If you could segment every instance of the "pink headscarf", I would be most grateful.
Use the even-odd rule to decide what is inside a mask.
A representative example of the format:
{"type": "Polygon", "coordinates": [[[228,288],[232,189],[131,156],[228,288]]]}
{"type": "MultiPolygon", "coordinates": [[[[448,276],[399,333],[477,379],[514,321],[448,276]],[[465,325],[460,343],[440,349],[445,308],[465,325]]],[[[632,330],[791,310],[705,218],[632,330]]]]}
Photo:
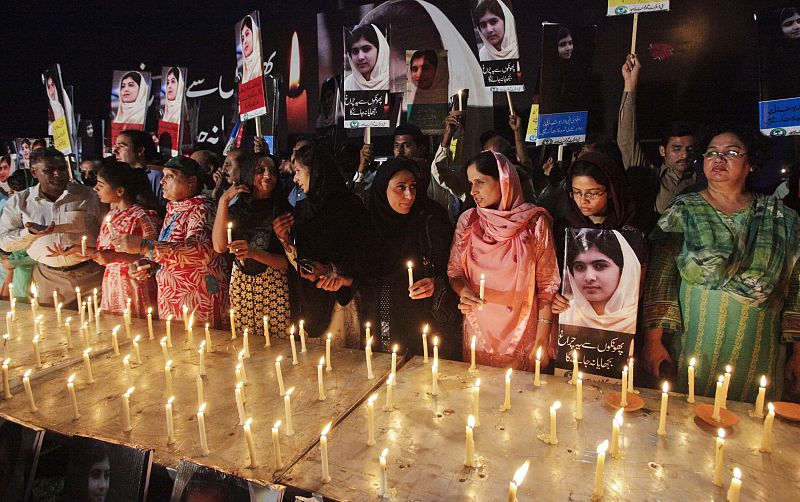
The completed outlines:
{"type": "MultiPolygon", "coordinates": [[[[530,241],[543,238],[537,232],[537,225],[550,225],[550,217],[546,210],[524,201],[521,185],[516,169],[504,155],[493,152],[498,164],[501,198],[498,209],[476,207],[477,217],[473,217],[467,232],[464,233],[462,264],[474,291],[478,291],[481,273],[485,275],[485,297],[487,302],[483,310],[477,310],[467,316],[467,320],[478,337],[481,351],[506,356],[529,349],[535,336],[536,322],[528,323],[536,302],[536,265],[544,247],[553,243],[530,241]]],[[[552,295],[557,290],[557,283],[554,290],[545,292],[552,295]]]]}

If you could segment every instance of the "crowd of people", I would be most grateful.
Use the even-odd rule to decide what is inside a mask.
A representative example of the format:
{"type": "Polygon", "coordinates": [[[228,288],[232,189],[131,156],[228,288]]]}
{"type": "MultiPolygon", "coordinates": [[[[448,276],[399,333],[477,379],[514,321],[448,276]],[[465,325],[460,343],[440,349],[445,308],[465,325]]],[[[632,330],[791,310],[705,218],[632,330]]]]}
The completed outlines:
{"type": "Polygon", "coordinates": [[[755,193],[750,182],[768,160],[769,144],[757,131],[741,127],[718,127],[706,140],[689,124],[670,124],[660,144],[661,165],[648,164],[636,132],[636,93],[641,62],[630,54],[621,69],[624,85],[616,139],[591,135],[567,161],[531,155],[524,143],[521,118],[512,112],[509,121],[513,141],[493,130],[481,135],[481,153],[459,165],[450,154],[450,140],[461,126],[464,112],[452,112],[445,120],[443,138],[429,138],[408,123],[394,130],[393,157],[378,165],[373,144],[347,143],[335,151],[312,136],[299,139],[284,160],[267,151],[266,143],[256,137],[253,150],[234,148],[225,157],[205,150],[155,163],[156,148],[149,134],[127,129],[115,141],[112,158],[81,163],[78,181],[72,181],[64,155],[49,147],[30,151],[30,170],[18,170],[7,179],[11,190],[0,215],[0,247],[3,251],[4,294],[25,303],[33,281],[45,306],[54,296],[67,308],[78,308],[75,291],[101,290],[103,312],[143,317],[151,307],[161,319],[192,313],[195,324],[226,328],[233,308],[238,330],[287,338],[291,325],[302,322],[309,337],[324,340],[330,332],[335,346],[364,349],[364,326],[370,325],[372,350],[422,354],[422,329],[430,342],[436,336],[444,358],[467,359],[474,339],[478,363],[529,370],[537,353],[546,368],[554,356],[560,316],[579,300],[581,310],[570,315],[596,316],[620,306],[608,331],[636,332],[637,368],[657,379],[672,378],[677,390],[686,391],[689,359],[696,358],[697,393],[710,396],[718,376],[731,364],[730,397],[749,401],[755,397],[761,375],[768,375],[770,399],[789,398],[800,386],[800,226],[797,175],[791,179],[785,198],[755,193]],[[625,231],[640,231],[649,245],[640,272],[618,272],[635,254],[619,235],[625,231]],[[598,281],[592,292],[570,300],[562,295],[562,281],[598,281]],[[609,269],[618,299],[600,298],[609,269]],[[601,230],[613,231],[610,243],[598,244],[593,236],[601,230]],[[567,229],[580,229],[578,242],[566,247],[567,229]],[[613,246],[605,259],[585,258],[613,246]]]}

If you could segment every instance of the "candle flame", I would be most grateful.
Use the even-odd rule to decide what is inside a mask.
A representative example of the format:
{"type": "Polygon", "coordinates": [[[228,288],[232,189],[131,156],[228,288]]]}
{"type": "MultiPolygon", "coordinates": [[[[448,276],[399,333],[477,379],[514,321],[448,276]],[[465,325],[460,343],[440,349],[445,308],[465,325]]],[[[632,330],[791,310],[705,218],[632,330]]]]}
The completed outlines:
{"type": "Polygon", "coordinates": [[[240,382],[235,385],[235,390],[240,391],[242,387],[243,384],[240,382]]]}
{"type": "Polygon", "coordinates": [[[332,333],[329,332],[327,335],[327,339],[330,340],[332,339],[332,333]]]}
{"type": "Polygon", "coordinates": [[[771,401],[767,406],[769,411],[769,413],[774,413],[774,405],[771,401]]]}
{"type": "Polygon", "coordinates": [[[133,340],[133,342],[138,344],[138,343],[141,339],[141,335],[136,335],[133,340]]]}
{"type": "Polygon", "coordinates": [[[721,383],[725,382],[724,381],[724,377],[723,376],[719,376],[718,378],[718,382],[721,383]]]}
{"type": "Polygon", "coordinates": [[[626,364],[623,369],[623,372],[628,372],[629,368],[626,364]]]}
{"type": "Polygon", "coordinates": [[[32,283],[30,289],[32,295],[35,296],[37,295],[38,291],[37,287],[36,287],[35,283],[32,283]]]}
{"type": "Polygon", "coordinates": [[[583,377],[583,376],[582,372],[578,372],[578,377],[576,378],[580,381],[582,381],[583,377]]]}
{"type": "Polygon", "coordinates": [[[508,368],[506,374],[506,380],[510,380],[512,373],[512,368],[508,368]]]}
{"type": "Polygon", "coordinates": [[[205,412],[206,406],[206,402],[202,403],[198,410],[198,414],[201,414],[205,412]]]}
{"type": "Polygon", "coordinates": [[[398,345],[396,344],[394,344],[392,350],[393,353],[396,353],[398,348],[398,345]]]}
{"type": "Polygon", "coordinates": [[[148,315],[151,315],[152,313],[152,307],[148,307],[148,315]]]}
{"type": "Polygon", "coordinates": [[[732,372],[732,367],[730,365],[726,365],[725,372],[729,374],[730,373],[732,372]]]}
{"type": "Polygon", "coordinates": [[[36,344],[39,342],[39,336],[38,334],[34,336],[32,340],[33,343],[36,344]]]}
{"type": "Polygon", "coordinates": [[[477,339],[476,335],[473,335],[471,341],[471,348],[474,350],[476,346],[476,343],[477,339]]]}
{"type": "Polygon", "coordinates": [[[556,410],[560,409],[561,405],[561,402],[559,401],[555,401],[552,406],[551,408],[554,410],[556,410]]]}
{"type": "Polygon", "coordinates": [[[75,290],[76,294],[79,294],[81,290],[80,291],[80,287],[76,287],[75,290]]]}
{"type": "Polygon", "coordinates": [[[68,383],[73,383],[76,375],[74,373],[70,375],[68,379],[68,383]]]}
{"type": "Polygon", "coordinates": [[[438,346],[438,336],[435,336],[433,340],[433,344],[434,346],[438,346]]]}
{"type": "Polygon", "coordinates": [[[525,477],[529,468],[530,461],[526,461],[515,473],[513,478],[513,482],[518,486],[521,484],[525,477]]]}
{"type": "Polygon", "coordinates": [[[767,383],[766,376],[764,375],[762,375],[760,382],[760,387],[761,387],[765,388],[767,383]]]}
{"type": "Polygon", "coordinates": [[[718,431],[718,438],[723,439],[725,438],[726,434],[724,429],[723,428],[719,428],[718,431]]]}
{"type": "Polygon", "coordinates": [[[167,361],[165,365],[165,371],[169,371],[173,363],[173,362],[171,359],[167,361]]]}
{"type": "Polygon", "coordinates": [[[84,356],[85,355],[89,355],[91,353],[92,349],[90,346],[83,351],[84,356]]]}
{"type": "Polygon", "coordinates": [[[121,326],[119,325],[117,325],[112,328],[112,333],[115,334],[117,333],[121,326]]]}
{"type": "Polygon", "coordinates": [[[478,379],[476,379],[474,386],[475,389],[479,389],[480,387],[481,381],[479,377],[478,379]]]}
{"type": "Polygon", "coordinates": [[[131,357],[129,353],[128,355],[126,355],[123,359],[124,362],[128,362],[130,361],[130,357],[131,357]]]}
{"type": "Polygon", "coordinates": [[[273,428],[274,430],[278,430],[279,429],[282,422],[281,420],[278,420],[274,423],[273,428]]]}
{"type": "Polygon", "coordinates": [[[577,350],[573,350],[572,354],[573,358],[573,359],[577,359],[578,355],[578,351],[577,350]]]}
{"type": "Polygon", "coordinates": [[[689,366],[693,368],[695,368],[694,367],[696,363],[696,359],[694,357],[690,359],[689,366]]]}
{"type": "Polygon", "coordinates": [[[182,311],[185,313],[188,313],[188,307],[185,303],[182,307],[182,311]]]}
{"type": "Polygon", "coordinates": [[[484,281],[485,280],[485,276],[482,272],[481,277],[481,281],[484,281]]]}
{"type": "Polygon", "coordinates": [[[280,356],[276,358],[276,363],[280,363],[282,360],[282,356],[280,356]]]}
{"type": "Polygon", "coordinates": [[[378,394],[377,393],[373,393],[368,399],[368,402],[373,402],[377,400],[378,396],[378,394]]]}
{"type": "Polygon", "coordinates": [[[427,334],[429,329],[429,325],[427,324],[425,324],[423,328],[423,333],[426,334],[427,334]]]}
{"type": "Polygon", "coordinates": [[[371,328],[371,324],[370,322],[366,322],[365,325],[366,328],[371,328]]]}
{"type": "Polygon", "coordinates": [[[669,386],[668,382],[665,381],[662,387],[663,393],[668,393],[669,386]]]}
{"type": "Polygon", "coordinates": [[[299,325],[300,329],[303,329],[304,324],[304,320],[302,319],[300,320],[299,321],[299,325]]]}
{"type": "Polygon", "coordinates": [[[206,341],[204,340],[200,343],[199,347],[199,351],[201,352],[205,351],[206,343],[206,341]]]}
{"type": "Polygon", "coordinates": [[[319,366],[323,366],[325,362],[325,358],[324,356],[322,357],[321,358],[319,362],[319,366]]]}
{"type": "Polygon", "coordinates": [[[60,301],[57,306],[57,309],[60,310],[62,309],[63,305],[62,301],[61,303],[60,301]]]}
{"type": "Polygon", "coordinates": [[[245,355],[245,352],[243,348],[238,354],[238,358],[241,359],[243,359],[245,355]]]}
{"type": "Polygon", "coordinates": [[[171,314],[169,314],[166,319],[166,320],[168,323],[172,321],[173,317],[173,315],[171,314]]]}
{"type": "Polygon", "coordinates": [[[297,32],[293,32],[291,43],[290,58],[289,81],[289,87],[290,91],[295,92],[299,87],[301,68],[299,44],[298,36],[297,32]]]}
{"type": "Polygon", "coordinates": [[[609,441],[608,440],[604,440],[597,448],[597,454],[604,453],[607,451],[609,445],[609,441]]]}
{"type": "Polygon", "coordinates": [[[249,417],[246,421],[244,425],[245,428],[249,428],[251,426],[252,422],[252,417],[249,417]]]}
{"type": "Polygon", "coordinates": [[[294,335],[295,331],[295,326],[293,323],[290,328],[290,335],[294,335]]]}
{"type": "Polygon", "coordinates": [[[407,267],[408,269],[412,269],[413,267],[413,262],[409,260],[407,263],[407,267]]]}
{"type": "Polygon", "coordinates": [[[295,389],[295,387],[293,386],[287,390],[285,395],[288,396],[290,396],[293,392],[295,389]]]}
{"type": "Polygon", "coordinates": [[[618,424],[617,425],[621,427],[623,424],[624,419],[623,418],[624,408],[620,408],[616,413],[614,418],[614,422],[618,424]]]}
{"type": "Polygon", "coordinates": [[[387,457],[388,453],[388,448],[383,448],[385,449],[381,452],[380,457],[382,457],[384,460],[387,457]]]}
{"type": "Polygon", "coordinates": [[[393,385],[392,384],[394,375],[392,374],[390,374],[386,381],[386,385],[389,386],[393,385]]]}
{"type": "Polygon", "coordinates": [[[741,470],[737,467],[735,467],[733,471],[733,477],[738,480],[740,480],[742,475],[741,470]]]}
{"type": "Polygon", "coordinates": [[[321,436],[327,436],[327,435],[331,428],[332,424],[332,422],[329,422],[323,429],[321,433],[321,436]]]}
{"type": "Polygon", "coordinates": [[[10,358],[5,358],[7,359],[4,359],[2,364],[5,366],[11,365],[10,364],[10,358]]]}
{"type": "Polygon", "coordinates": [[[32,369],[27,369],[29,370],[26,370],[23,376],[25,378],[29,378],[30,374],[32,373],[32,369]]]}
{"type": "Polygon", "coordinates": [[[172,396],[168,399],[167,404],[172,404],[174,402],[175,398],[176,397],[172,396]]]}
{"type": "Polygon", "coordinates": [[[160,344],[162,344],[166,345],[167,341],[167,337],[165,336],[164,338],[163,336],[161,340],[160,338],[160,344]]]}
{"type": "Polygon", "coordinates": [[[133,387],[128,388],[126,392],[124,393],[129,397],[131,396],[135,389],[135,387],[131,386],[133,387]]]}
{"type": "Polygon", "coordinates": [[[474,415],[469,415],[467,424],[470,429],[474,428],[475,424],[475,420],[474,415]]]}
{"type": "Polygon", "coordinates": [[[229,311],[229,315],[233,316],[234,314],[234,310],[232,307],[229,311]]]}

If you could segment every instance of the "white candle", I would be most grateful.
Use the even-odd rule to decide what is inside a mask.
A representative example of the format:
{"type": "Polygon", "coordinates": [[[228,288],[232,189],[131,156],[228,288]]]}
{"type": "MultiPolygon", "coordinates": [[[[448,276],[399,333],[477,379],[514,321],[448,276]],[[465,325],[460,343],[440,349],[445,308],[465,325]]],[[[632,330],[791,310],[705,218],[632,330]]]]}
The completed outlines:
{"type": "Polygon", "coordinates": [[[627,390],[628,378],[628,367],[629,366],[625,365],[622,372],[621,385],[621,394],[620,405],[623,409],[628,406],[627,398],[627,394],[628,388],[627,390]]]}
{"type": "Polygon", "coordinates": [[[423,329],[422,335],[423,353],[423,363],[426,364],[429,362],[428,354],[427,331],[428,333],[428,324],[426,324],[423,329]]]}
{"type": "Polygon", "coordinates": [[[323,367],[325,363],[325,358],[323,357],[319,360],[317,376],[318,376],[318,400],[321,401],[327,400],[324,391],[323,371],[323,367]]]}
{"type": "Polygon", "coordinates": [[[529,459],[517,470],[514,476],[512,481],[510,482],[508,491],[507,502],[517,502],[516,493],[518,488],[521,484],[528,470],[530,463],[529,459]]]}
{"type": "Polygon", "coordinates": [[[306,332],[304,328],[304,320],[300,320],[299,323],[299,333],[301,345],[301,353],[303,353],[307,352],[306,343],[306,332]]]}
{"type": "Polygon", "coordinates": [[[85,234],[81,239],[81,254],[83,257],[87,256],[87,237],[85,234]]]}
{"type": "Polygon", "coordinates": [[[227,226],[227,244],[230,246],[233,240],[232,237],[232,229],[233,223],[228,221],[227,226]]]}
{"type": "Polygon", "coordinates": [[[636,393],[634,386],[634,358],[630,357],[629,360],[629,366],[628,379],[627,392],[634,394],[636,393]]]}
{"type": "Polygon", "coordinates": [[[204,383],[202,378],[200,375],[196,375],[195,380],[196,380],[196,384],[197,398],[198,406],[204,402],[205,402],[204,389],[204,383]]]}
{"type": "Polygon", "coordinates": [[[210,452],[208,448],[207,438],[205,424],[205,415],[206,403],[203,403],[198,410],[197,416],[199,432],[200,440],[201,452],[202,456],[207,456],[210,452]]]}
{"type": "Polygon", "coordinates": [[[235,399],[239,420],[239,425],[243,425],[245,422],[245,412],[243,399],[242,392],[242,383],[237,383],[235,387],[235,399]]]}
{"type": "Polygon", "coordinates": [[[67,387],[71,403],[72,412],[74,421],[80,418],[80,415],[78,407],[76,392],[74,384],[75,375],[74,373],[70,375],[67,381],[67,387]]]}
{"type": "Polygon", "coordinates": [[[263,317],[263,323],[265,342],[265,347],[270,347],[271,345],[270,335],[269,330],[269,318],[266,314],[263,317]]]}
{"type": "Polygon", "coordinates": [[[725,371],[723,383],[721,404],[722,408],[727,409],[727,400],[729,388],[731,377],[732,367],[729,365],[727,365],[725,371]]]}
{"type": "Polygon", "coordinates": [[[717,486],[722,486],[723,457],[725,432],[723,428],[719,428],[718,431],[718,435],[715,441],[715,466],[713,476],[713,484],[717,486]]]}
{"type": "Polygon", "coordinates": [[[504,402],[502,406],[501,411],[506,411],[511,409],[511,382],[512,368],[508,368],[505,377],[505,397],[504,402]]]}
{"type": "Polygon", "coordinates": [[[475,417],[475,427],[480,426],[479,410],[480,388],[481,381],[479,377],[475,382],[472,390],[472,394],[473,414],[475,417]]]}
{"type": "Polygon", "coordinates": [[[438,359],[439,359],[438,355],[439,353],[438,348],[438,344],[439,340],[438,336],[434,336],[433,343],[433,362],[438,365],[438,359]]]}
{"type": "Polygon", "coordinates": [[[604,492],[604,475],[605,455],[609,445],[608,440],[606,440],[597,447],[597,458],[594,482],[594,486],[592,494],[592,500],[596,500],[602,497],[604,492]]]}
{"type": "Polygon", "coordinates": [[[326,341],[326,353],[325,357],[326,365],[326,371],[332,371],[331,360],[331,349],[332,333],[328,333],[326,341]]]}
{"type": "Polygon", "coordinates": [[[236,383],[242,383],[241,370],[241,364],[237,364],[235,367],[235,373],[236,383]]]}
{"type": "Polygon", "coordinates": [[[167,344],[168,348],[172,348],[173,346],[171,332],[171,322],[173,318],[173,314],[169,314],[167,317],[165,322],[166,326],[166,332],[167,344]]]}
{"type": "Polygon", "coordinates": [[[153,326],[152,319],[152,307],[148,307],[147,314],[148,333],[149,337],[148,339],[153,340],[154,338],[153,326]]]}
{"type": "Polygon", "coordinates": [[[286,436],[293,436],[294,432],[292,426],[292,418],[291,399],[291,395],[294,390],[294,386],[286,390],[284,398],[285,413],[286,425],[286,436]]]}
{"type": "Polygon", "coordinates": [[[257,460],[255,447],[253,438],[251,430],[252,418],[248,418],[244,424],[243,427],[244,432],[249,455],[250,457],[250,467],[257,467],[258,463],[257,460]]]}
{"type": "Polygon", "coordinates": [[[392,410],[394,406],[393,401],[392,393],[393,381],[393,375],[390,374],[386,381],[386,401],[384,407],[384,411],[388,411],[392,410]]]}
{"type": "Polygon", "coordinates": [[[714,404],[712,415],[712,419],[716,421],[720,421],[720,408],[722,407],[723,395],[723,387],[724,377],[720,376],[717,383],[715,395],[714,404]]]}
{"type": "Polygon", "coordinates": [[[25,392],[27,397],[29,409],[30,412],[34,413],[38,411],[38,409],[36,406],[30,382],[30,375],[32,371],[31,369],[27,369],[23,376],[23,383],[25,392]]]}
{"type": "Polygon", "coordinates": [[[438,363],[434,362],[432,366],[432,375],[431,396],[438,396],[438,363]]]}
{"type": "Polygon", "coordinates": [[[560,401],[555,401],[550,408],[550,435],[549,442],[552,446],[558,443],[557,434],[556,421],[557,415],[557,411],[561,406],[560,401]]]}
{"type": "Polygon", "coordinates": [[[331,423],[328,423],[322,431],[320,438],[321,461],[322,471],[322,483],[329,483],[331,479],[329,471],[328,458],[327,439],[327,435],[331,427],[331,423]]]}
{"type": "Polygon", "coordinates": [[[57,325],[58,327],[62,326],[62,314],[61,312],[63,305],[62,303],[57,303],[56,306],[57,321],[57,325]]]}
{"type": "Polygon", "coordinates": [[[160,341],[161,351],[162,349],[162,355],[164,359],[165,362],[169,360],[170,359],[170,355],[167,346],[167,341],[166,337],[163,337],[160,341]]]}
{"type": "Polygon", "coordinates": [[[541,357],[542,347],[541,346],[537,348],[536,354],[535,367],[534,382],[534,386],[538,387],[541,386],[540,375],[540,367],[541,363],[540,359],[541,357]]]}
{"type": "Polygon", "coordinates": [[[231,340],[235,340],[237,337],[236,333],[235,320],[235,313],[234,309],[230,309],[229,312],[230,322],[231,340]]]}
{"type": "Polygon", "coordinates": [[[764,424],[760,447],[759,446],[759,451],[768,453],[772,452],[773,432],[773,427],[775,415],[774,407],[773,403],[768,403],[768,412],[766,417],[764,420],[764,424]]]}
{"type": "Polygon", "coordinates": [[[118,325],[113,328],[112,329],[111,337],[112,341],[112,346],[115,357],[120,355],[117,332],[118,332],[120,326],[118,325]]]}
{"type": "Polygon", "coordinates": [[[370,340],[371,336],[370,331],[371,333],[371,324],[370,322],[366,322],[365,325],[365,329],[366,333],[365,338],[368,342],[370,340]]]}
{"type": "Polygon", "coordinates": [[[398,345],[394,344],[392,348],[391,365],[391,372],[392,378],[396,380],[397,353],[398,345]]]}
{"type": "Polygon", "coordinates": [[[367,445],[371,446],[375,444],[375,436],[374,413],[374,403],[378,397],[378,393],[373,393],[367,401],[366,406],[367,412],[368,432],[368,436],[367,445]]]}
{"type": "Polygon", "coordinates": [[[578,355],[578,351],[573,349],[572,356],[573,369],[571,378],[569,382],[571,384],[575,384],[579,370],[578,355]]]}
{"type": "Polygon", "coordinates": [[[611,450],[610,451],[612,457],[616,458],[620,456],[620,431],[623,424],[623,417],[624,409],[619,409],[616,413],[612,421],[612,434],[610,446],[611,450]]]}
{"type": "Polygon", "coordinates": [[[764,408],[766,385],[766,376],[762,375],[760,382],[760,385],[755,405],[753,416],[760,418],[764,417],[764,408]]]}
{"type": "Polygon", "coordinates": [[[11,298],[10,299],[10,304],[11,308],[12,320],[16,320],[16,307],[17,299],[13,297],[11,298]]]}
{"type": "Polygon", "coordinates": [[[275,366],[277,379],[279,387],[279,396],[285,396],[285,390],[283,378],[282,374],[281,365],[282,355],[276,358],[275,366]]]}
{"type": "Polygon", "coordinates": [[[244,350],[240,351],[237,357],[238,357],[239,364],[240,366],[242,383],[246,385],[248,384],[248,380],[246,371],[245,367],[244,356],[244,350]]]}
{"type": "Polygon", "coordinates": [[[90,356],[92,349],[90,346],[83,351],[83,360],[87,379],[87,383],[92,384],[94,382],[91,365],[90,356]]]}
{"type": "Polygon", "coordinates": [[[139,342],[142,336],[138,335],[133,339],[132,345],[133,344],[134,353],[136,360],[135,359],[136,364],[141,364],[142,362],[139,346],[139,342]]]}
{"type": "Polygon", "coordinates": [[[174,395],[172,384],[172,376],[171,374],[172,360],[168,360],[165,365],[164,369],[165,375],[165,383],[167,395],[174,395]]]}
{"type": "Polygon", "coordinates": [[[274,455],[275,467],[277,469],[282,467],[282,463],[280,443],[279,436],[279,430],[281,423],[280,419],[274,423],[272,430],[272,438],[274,455]]]}
{"type": "MultiPolygon", "coordinates": [[[[409,289],[413,287],[414,282],[413,273],[413,264],[412,260],[407,262],[408,276],[408,285],[409,289]]],[[[410,292],[408,296],[411,296],[410,292]]]]}
{"type": "Polygon", "coordinates": [[[93,299],[90,295],[87,298],[87,306],[88,322],[91,322],[90,323],[94,321],[94,316],[93,314],[94,310],[93,299]]]}
{"type": "Polygon", "coordinates": [[[185,331],[188,330],[189,315],[189,311],[188,306],[184,304],[182,307],[182,313],[185,331]]]}
{"type": "Polygon", "coordinates": [[[379,458],[379,477],[378,496],[383,498],[389,495],[388,488],[387,463],[386,458],[388,454],[388,448],[385,448],[382,452],[379,458]]]}
{"type": "Polygon", "coordinates": [[[167,430],[168,439],[167,444],[174,444],[175,442],[174,430],[173,413],[173,408],[174,396],[171,396],[168,400],[165,406],[165,410],[167,430]]]}
{"type": "Polygon", "coordinates": [[[690,361],[688,369],[688,388],[689,392],[687,402],[691,403],[695,403],[695,368],[696,360],[693,356],[690,361]]]}
{"type": "Polygon", "coordinates": [[[582,420],[582,386],[583,377],[582,372],[578,372],[578,377],[576,383],[576,409],[575,416],[576,420],[582,420]]]}
{"type": "Polygon", "coordinates": [[[131,373],[130,368],[130,353],[123,358],[125,377],[128,387],[133,386],[133,382],[131,373]]]}
{"type": "Polygon", "coordinates": [[[123,410],[122,414],[123,426],[123,431],[128,432],[132,430],[131,416],[130,411],[130,396],[135,391],[134,387],[130,387],[122,396],[122,400],[123,410]]]}
{"type": "Polygon", "coordinates": [[[88,323],[84,323],[81,328],[82,337],[83,343],[84,348],[85,348],[89,346],[89,330],[88,323]]]}
{"type": "Polygon", "coordinates": [[[37,368],[41,368],[42,366],[39,343],[40,339],[38,334],[33,337],[32,341],[34,358],[35,362],[37,368]]]}
{"type": "Polygon", "coordinates": [[[483,310],[484,306],[483,304],[485,301],[485,275],[481,274],[479,285],[479,297],[481,301],[481,305],[479,305],[478,310],[483,310]]]}
{"type": "Polygon", "coordinates": [[[736,466],[733,471],[733,477],[730,485],[726,495],[727,502],[739,502],[742,482],[741,479],[741,470],[736,466]]]}
{"type": "Polygon", "coordinates": [[[126,334],[126,338],[129,339],[131,338],[131,314],[129,309],[125,309],[123,313],[123,317],[126,334]]]}
{"type": "Polygon", "coordinates": [[[468,467],[474,467],[474,431],[475,419],[473,415],[469,415],[465,433],[466,435],[466,450],[464,466],[468,467]]]}
{"type": "Polygon", "coordinates": [[[657,435],[666,435],[666,422],[668,402],[668,389],[669,387],[668,382],[664,382],[663,386],[663,390],[661,398],[661,403],[659,423],[657,431],[657,435]]]}
{"type": "Polygon", "coordinates": [[[64,325],[66,333],[67,347],[69,348],[73,348],[73,344],[71,338],[71,317],[68,317],[65,321],[64,325]]]}
{"type": "Polygon", "coordinates": [[[86,321],[86,315],[85,311],[86,307],[86,302],[84,302],[80,304],[79,303],[80,319],[81,326],[85,325],[86,321]]]}
{"type": "Polygon", "coordinates": [[[11,399],[13,396],[11,392],[9,380],[9,372],[10,358],[4,358],[2,365],[2,375],[3,383],[4,399],[11,399]]]}
{"type": "Polygon", "coordinates": [[[473,334],[470,345],[471,351],[471,363],[469,369],[470,372],[474,372],[477,370],[476,365],[476,346],[477,336],[473,334]]]}
{"type": "Polygon", "coordinates": [[[6,338],[6,351],[7,349],[7,342],[8,338],[6,337],[10,337],[10,334],[13,333],[12,327],[12,323],[13,313],[11,312],[7,312],[6,315],[6,336],[3,337],[6,338]]]}
{"type": "Polygon", "coordinates": [[[99,310],[100,306],[100,302],[98,300],[98,290],[97,288],[93,288],[93,295],[94,307],[99,310]]]}
{"type": "Polygon", "coordinates": [[[457,94],[458,96],[458,111],[463,111],[463,103],[462,92],[460,89],[457,94]]]}
{"type": "Polygon", "coordinates": [[[206,375],[205,357],[205,353],[206,341],[202,341],[198,350],[199,360],[199,375],[206,375]]]}
{"type": "Polygon", "coordinates": [[[371,345],[372,341],[372,337],[370,337],[367,342],[365,349],[365,353],[367,369],[367,376],[369,380],[374,379],[374,375],[372,369],[371,359],[372,355],[371,345]]]}
{"type": "Polygon", "coordinates": [[[211,338],[209,326],[209,323],[205,323],[205,341],[203,342],[205,345],[205,351],[210,353],[214,352],[213,345],[211,338]]]}
{"type": "Polygon", "coordinates": [[[292,325],[290,331],[290,343],[292,355],[292,365],[298,365],[299,363],[297,355],[297,351],[294,333],[294,325],[292,325]]]}

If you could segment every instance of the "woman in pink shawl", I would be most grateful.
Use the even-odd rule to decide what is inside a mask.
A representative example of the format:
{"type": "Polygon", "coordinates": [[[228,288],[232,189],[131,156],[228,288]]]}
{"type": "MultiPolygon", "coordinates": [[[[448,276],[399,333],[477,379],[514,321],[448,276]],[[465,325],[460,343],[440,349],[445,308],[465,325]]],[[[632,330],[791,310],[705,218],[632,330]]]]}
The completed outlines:
{"type": "Polygon", "coordinates": [[[549,358],[548,349],[552,321],[551,302],[560,285],[560,281],[551,229],[551,218],[545,209],[524,202],[520,183],[515,167],[501,154],[485,150],[467,164],[467,173],[476,207],[467,211],[459,218],[450,254],[448,273],[451,285],[460,298],[459,309],[465,314],[462,346],[465,359],[469,356],[472,337],[476,336],[476,357],[479,364],[527,370],[531,365],[538,347],[543,347],[542,362],[545,366],[549,358]],[[485,292],[483,302],[479,296],[481,274],[485,277],[485,292]]]}

